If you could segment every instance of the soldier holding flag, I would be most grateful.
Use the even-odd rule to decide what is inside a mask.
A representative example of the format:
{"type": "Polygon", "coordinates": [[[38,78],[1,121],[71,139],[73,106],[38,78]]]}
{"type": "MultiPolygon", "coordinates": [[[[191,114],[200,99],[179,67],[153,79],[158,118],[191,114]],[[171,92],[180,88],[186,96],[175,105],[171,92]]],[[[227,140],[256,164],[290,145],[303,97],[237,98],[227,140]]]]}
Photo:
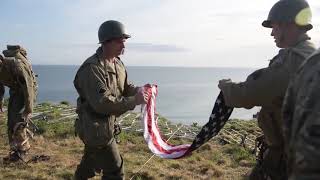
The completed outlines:
{"type": "Polygon", "coordinates": [[[281,109],[285,93],[290,79],[293,78],[298,68],[310,54],[314,52],[315,48],[313,44],[309,41],[310,38],[306,32],[312,29],[311,20],[311,11],[308,3],[304,0],[280,0],[271,8],[267,20],[262,22],[263,27],[272,28],[271,36],[275,39],[276,46],[280,48],[279,52],[270,62],[268,67],[257,70],[247,77],[246,81],[239,83],[232,82],[230,79],[220,80],[218,86],[222,91],[227,106],[242,108],[251,108],[255,106],[261,106],[262,108],[258,117],[258,123],[264,134],[263,143],[267,149],[259,156],[263,158],[257,164],[250,175],[250,179],[263,179],[268,177],[272,179],[286,179],[286,158],[282,126],[283,120],[281,116],[281,109]]]}

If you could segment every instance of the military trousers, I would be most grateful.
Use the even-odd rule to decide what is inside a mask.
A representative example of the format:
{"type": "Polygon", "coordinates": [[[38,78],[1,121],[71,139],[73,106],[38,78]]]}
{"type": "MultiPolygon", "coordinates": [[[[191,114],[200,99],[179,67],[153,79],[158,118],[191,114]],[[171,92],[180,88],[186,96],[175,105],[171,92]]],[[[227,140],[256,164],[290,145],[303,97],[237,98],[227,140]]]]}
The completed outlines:
{"type": "Polygon", "coordinates": [[[16,150],[24,152],[30,149],[30,146],[28,140],[26,125],[25,121],[22,117],[22,114],[24,110],[25,104],[25,100],[24,95],[22,91],[18,89],[10,89],[9,93],[10,95],[8,107],[8,137],[11,150],[16,150]]]}
{"type": "Polygon", "coordinates": [[[279,147],[267,147],[267,150],[263,153],[263,158],[260,163],[259,161],[257,164],[253,169],[250,175],[249,179],[252,180],[265,180],[263,179],[280,180],[287,179],[286,158],[283,148],[279,147]]]}
{"type": "Polygon", "coordinates": [[[85,145],[84,150],[84,154],[80,163],[77,167],[75,174],[75,179],[80,180],[87,179],[95,176],[95,172],[99,172],[102,171],[102,179],[113,180],[124,180],[124,175],[123,160],[120,154],[115,140],[113,140],[110,144],[102,147],[89,147],[85,145]]]}

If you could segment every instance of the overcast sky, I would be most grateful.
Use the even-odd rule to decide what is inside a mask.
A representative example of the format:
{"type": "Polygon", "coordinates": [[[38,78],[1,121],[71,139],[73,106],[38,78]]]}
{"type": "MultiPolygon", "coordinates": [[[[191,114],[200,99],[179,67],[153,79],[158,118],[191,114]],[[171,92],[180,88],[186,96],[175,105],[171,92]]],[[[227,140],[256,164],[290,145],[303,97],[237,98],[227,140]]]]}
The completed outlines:
{"type": "MultiPolygon", "coordinates": [[[[125,24],[127,31],[133,36],[126,42],[126,51],[122,58],[126,65],[143,66],[175,66],[228,67],[265,67],[278,50],[274,44],[274,40],[270,35],[271,29],[263,28],[260,23],[266,18],[270,9],[277,0],[1,0],[0,21],[0,46],[3,50],[7,44],[21,44],[28,50],[29,56],[33,64],[72,64],[79,65],[89,56],[94,53],[98,45],[97,31],[101,23],[108,19],[118,20],[125,24]]],[[[313,12],[313,21],[314,29],[308,33],[316,45],[320,46],[320,0],[308,0],[313,12]]]]}

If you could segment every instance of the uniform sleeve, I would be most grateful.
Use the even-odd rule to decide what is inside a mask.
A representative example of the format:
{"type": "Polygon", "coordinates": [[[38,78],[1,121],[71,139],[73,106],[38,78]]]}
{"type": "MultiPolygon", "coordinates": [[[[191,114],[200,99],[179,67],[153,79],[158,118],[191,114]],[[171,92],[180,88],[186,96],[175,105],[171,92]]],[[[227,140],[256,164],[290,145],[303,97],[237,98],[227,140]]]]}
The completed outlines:
{"type": "MultiPolygon", "coordinates": [[[[295,133],[291,139],[290,145],[295,150],[293,155],[294,157],[294,161],[292,165],[292,174],[290,175],[291,179],[320,179],[320,168],[319,164],[320,158],[320,103],[319,98],[320,100],[320,83],[319,85],[320,77],[320,73],[315,71],[311,72],[308,70],[309,75],[304,77],[302,82],[299,84],[301,87],[297,95],[297,99],[293,119],[295,126],[291,127],[295,133]]],[[[319,67],[316,68],[320,69],[319,67]]]]}
{"type": "Polygon", "coordinates": [[[297,87],[295,86],[297,78],[291,80],[288,86],[285,97],[283,102],[282,111],[283,124],[282,124],[285,142],[288,146],[291,132],[292,129],[290,127],[292,124],[292,119],[293,117],[295,104],[296,96],[295,90],[297,87]]]}
{"type": "Polygon", "coordinates": [[[111,92],[111,90],[106,86],[106,82],[105,77],[101,77],[103,76],[95,65],[89,65],[83,69],[79,74],[78,81],[81,79],[80,86],[83,93],[85,97],[84,97],[89,104],[97,113],[115,115],[119,115],[126,112],[126,111],[134,109],[136,103],[135,96],[132,96],[116,98],[111,92]]]}
{"type": "Polygon", "coordinates": [[[19,85],[22,89],[24,95],[25,101],[25,105],[24,112],[27,113],[32,113],[33,108],[35,99],[35,95],[34,84],[31,71],[27,66],[22,64],[23,63],[16,63],[17,69],[17,81],[19,85]]]}
{"type": "Polygon", "coordinates": [[[251,108],[254,106],[259,106],[270,105],[275,97],[280,97],[284,95],[288,83],[289,77],[288,70],[284,68],[277,66],[274,66],[262,69],[256,71],[249,76],[245,82],[237,83],[232,82],[228,82],[221,88],[227,105],[233,107],[240,107],[251,108]]]}
{"type": "Polygon", "coordinates": [[[5,88],[3,84],[1,82],[0,84],[0,104],[2,102],[3,104],[4,98],[5,88]]]}
{"type": "Polygon", "coordinates": [[[270,105],[277,102],[273,102],[274,99],[278,97],[280,98],[284,96],[290,79],[295,72],[297,68],[295,67],[301,64],[295,64],[290,61],[296,62],[301,61],[301,57],[294,54],[286,55],[286,59],[281,60],[281,59],[271,64],[269,67],[257,70],[250,75],[248,77],[245,82],[237,83],[229,81],[224,83],[220,88],[222,90],[227,106],[242,108],[241,107],[247,108],[251,108],[255,106],[265,106],[270,105]]]}

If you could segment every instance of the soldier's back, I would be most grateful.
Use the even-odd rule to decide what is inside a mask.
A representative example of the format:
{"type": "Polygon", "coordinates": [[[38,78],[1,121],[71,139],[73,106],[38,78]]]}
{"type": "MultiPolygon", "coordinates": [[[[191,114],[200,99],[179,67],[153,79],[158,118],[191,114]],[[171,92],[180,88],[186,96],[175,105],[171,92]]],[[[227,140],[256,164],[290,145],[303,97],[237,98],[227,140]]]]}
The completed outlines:
{"type": "Polygon", "coordinates": [[[15,58],[5,58],[2,61],[1,65],[0,63],[0,82],[6,86],[11,87],[13,87],[15,84],[15,79],[16,79],[14,74],[16,67],[15,68],[16,63],[14,62],[15,60],[15,58]]]}
{"type": "Polygon", "coordinates": [[[319,132],[320,116],[320,101],[319,103],[320,95],[319,93],[320,89],[320,49],[319,49],[309,58],[308,58],[298,71],[296,78],[291,83],[288,89],[286,98],[284,102],[283,112],[286,140],[288,144],[288,168],[292,178],[298,179],[305,178],[320,179],[320,168],[318,164],[320,160],[319,147],[320,149],[320,136],[319,132]]]}

